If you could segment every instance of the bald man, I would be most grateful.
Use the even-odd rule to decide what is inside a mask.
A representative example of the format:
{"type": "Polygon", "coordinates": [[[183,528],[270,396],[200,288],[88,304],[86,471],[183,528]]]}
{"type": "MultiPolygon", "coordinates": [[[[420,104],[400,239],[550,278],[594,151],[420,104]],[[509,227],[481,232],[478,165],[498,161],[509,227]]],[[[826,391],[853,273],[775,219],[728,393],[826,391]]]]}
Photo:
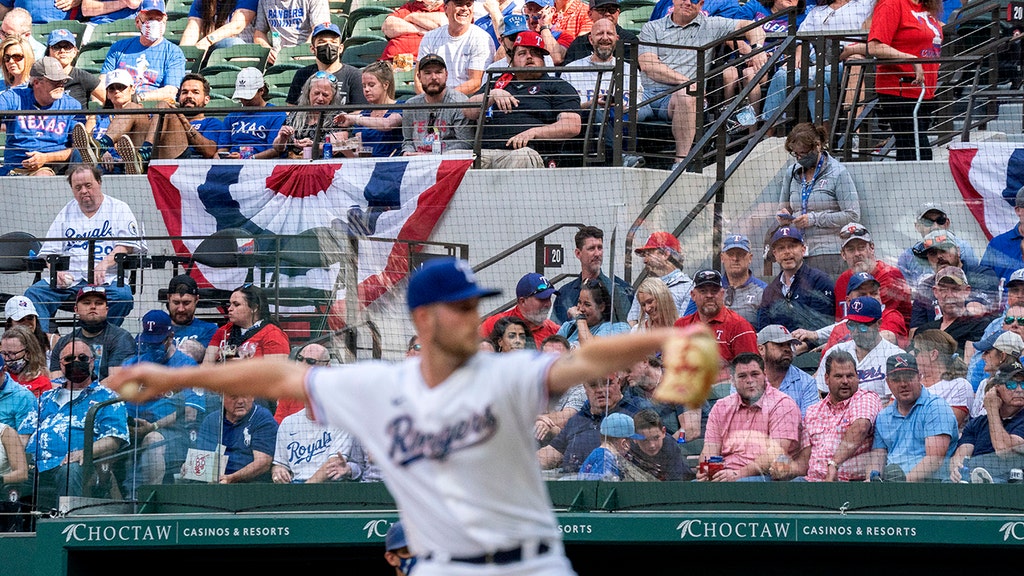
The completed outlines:
{"type": "MultiPolygon", "coordinates": [[[[328,349],[322,345],[317,343],[308,343],[296,352],[294,357],[297,362],[304,363],[310,366],[326,366],[330,365],[330,353],[328,349]]],[[[281,424],[284,418],[294,413],[298,412],[304,408],[303,402],[290,399],[279,399],[275,412],[274,417],[278,424],[281,424]]]]}

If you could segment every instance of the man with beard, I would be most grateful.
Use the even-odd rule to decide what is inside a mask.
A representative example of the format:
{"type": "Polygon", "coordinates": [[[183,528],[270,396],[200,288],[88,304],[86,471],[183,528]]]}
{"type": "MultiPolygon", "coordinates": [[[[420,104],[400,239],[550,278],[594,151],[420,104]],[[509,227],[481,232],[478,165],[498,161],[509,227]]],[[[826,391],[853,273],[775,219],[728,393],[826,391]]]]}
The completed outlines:
{"type": "Polygon", "coordinates": [[[912,306],[910,325],[911,330],[935,319],[938,296],[934,295],[934,286],[938,279],[938,272],[945,267],[955,267],[961,269],[970,289],[967,295],[966,305],[970,314],[977,315],[987,314],[998,307],[998,279],[991,268],[978,264],[973,264],[961,257],[961,242],[949,232],[944,230],[937,230],[927,234],[922,241],[912,248],[919,257],[926,258],[936,275],[922,279],[916,290],[912,306]]]}
{"type": "Polygon", "coordinates": [[[652,410],[657,413],[665,430],[676,440],[680,438],[693,439],[700,437],[701,424],[701,410],[687,410],[682,405],[668,404],[655,401],[652,397],[664,374],[662,359],[657,356],[650,356],[633,365],[630,370],[620,373],[619,377],[624,383],[623,398],[638,404],[646,402],[652,406],[652,410]]]}
{"type": "Polygon", "coordinates": [[[544,341],[549,337],[556,334],[560,325],[549,319],[550,312],[553,300],[559,293],[543,275],[536,273],[528,273],[521,278],[516,287],[516,306],[505,312],[493,315],[482,323],[479,330],[481,338],[487,338],[500,318],[507,317],[514,317],[524,320],[534,337],[526,342],[526,349],[541,350],[544,341]]]}
{"type": "Polygon", "coordinates": [[[894,354],[904,353],[902,349],[880,336],[880,322],[882,311],[880,302],[873,297],[859,297],[850,302],[846,319],[850,332],[851,340],[837,344],[828,350],[823,357],[815,376],[818,390],[823,394],[828,393],[824,372],[825,362],[829,355],[841,350],[847,352],[856,359],[859,384],[861,388],[876,393],[885,405],[893,396],[886,385],[886,360],[894,354]]]}
{"type": "MultiPolygon", "coordinates": [[[[40,397],[38,411],[33,410],[17,429],[20,436],[28,438],[26,453],[33,456],[39,482],[36,497],[37,505],[43,510],[56,508],[58,496],[81,496],[84,481],[82,467],[85,435],[80,426],[91,406],[117,398],[113,392],[100,384],[95,377],[95,355],[91,343],[70,337],[54,349],[64,385],[46,392],[40,397]]],[[[114,452],[128,441],[127,415],[124,403],[116,403],[99,408],[92,429],[86,432],[93,437],[93,458],[114,452]]]]}
{"type": "Polygon", "coordinates": [[[180,346],[183,340],[196,340],[204,347],[209,345],[211,339],[218,327],[215,323],[195,318],[195,314],[199,301],[199,290],[196,282],[190,275],[182,274],[172,278],[168,284],[166,300],[166,306],[171,319],[175,345],[180,346]]]}
{"type": "Polygon", "coordinates": [[[215,157],[217,152],[217,140],[223,130],[223,125],[220,119],[206,117],[203,110],[209,103],[211,90],[209,83],[203,75],[196,73],[187,73],[183,79],[179,88],[177,101],[160,101],[158,108],[179,108],[181,113],[161,115],[162,120],[151,123],[146,143],[156,142],[159,138],[159,144],[153,147],[153,158],[158,159],[207,159],[215,157]]]}
{"type": "MultiPolygon", "coordinates": [[[[76,117],[70,113],[66,115],[34,116],[30,115],[14,116],[4,116],[3,122],[6,133],[6,141],[0,175],[13,175],[52,176],[64,168],[73,151],[70,145],[70,134],[76,117]]],[[[0,93],[0,110],[38,110],[78,112],[81,108],[79,102],[66,93],[64,87],[70,77],[56,59],[47,56],[34,63],[30,70],[29,85],[10,88],[0,93]]]]}
{"type": "MultiPolygon", "coordinates": [[[[480,161],[480,168],[539,168],[544,166],[541,151],[554,151],[559,149],[566,139],[575,138],[580,132],[579,97],[570,84],[539,71],[530,71],[505,74],[496,79],[489,90],[483,89],[468,100],[478,105],[464,110],[468,119],[475,121],[480,117],[480,102],[487,96],[487,110],[483,128],[483,140],[480,161]]],[[[536,68],[544,66],[543,59],[548,53],[540,36],[533,31],[523,31],[515,39],[512,63],[514,68],[536,68]]]]}
{"type": "Polygon", "coordinates": [[[911,330],[911,339],[916,332],[931,329],[940,329],[948,333],[958,342],[958,353],[964,354],[966,342],[976,342],[981,340],[987,327],[994,318],[988,313],[978,314],[971,308],[969,300],[973,292],[973,287],[969,282],[964,270],[954,266],[946,266],[937,272],[933,293],[942,317],[925,323],[911,330]]]}
{"type": "MultiPolygon", "coordinates": [[[[403,139],[402,151],[404,155],[426,154],[456,150],[471,150],[474,130],[461,108],[439,108],[437,109],[407,109],[402,113],[403,139]]],[[[429,54],[420,59],[417,65],[416,75],[423,91],[407,100],[406,104],[445,104],[466,102],[469,98],[461,92],[447,88],[447,67],[443,58],[436,54],[429,54]]]]}
{"type": "Polygon", "coordinates": [[[725,306],[724,299],[725,292],[720,271],[707,269],[699,271],[694,277],[694,286],[689,294],[696,305],[696,311],[677,320],[674,326],[683,327],[699,323],[708,326],[714,334],[719,346],[720,355],[723,361],[723,373],[720,381],[728,380],[728,364],[738,355],[745,352],[758,353],[758,340],[752,325],[738,314],[725,306]]]}
{"type": "MultiPolygon", "coordinates": [[[[484,71],[494,58],[495,47],[488,33],[473,24],[474,17],[473,12],[474,0],[445,0],[444,7],[447,23],[425,33],[420,42],[417,54],[417,62],[429,54],[439,54],[445,61],[449,70],[447,86],[468,96],[475,93],[482,86],[484,71]]],[[[416,84],[416,93],[422,92],[422,88],[417,77],[416,84]]]]}
{"type": "Polygon", "coordinates": [[[836,319],[840,320],[845,316],[847,301],[847,286],[852,276],[858,273],[869,273],[878,282],[881,301],[886,309],[894,309],[904,316],[905,322],[909,323],[911,315],[911,289],[898,268],[878,259],[875,254],[875,245],[868,230],[862,224],[852,223],[843,227],[839,233],[842,244],[840,255],[849,267],[846,271],[842,272],[835,283],[836,319]]]}
{"type": "Polygon", "coordinates": [[[806,413],[807,409],[818,402],[820,398],[814,378],[802,370],[792,364],[795,354],[794,347],[800,341],[782,325],[769,325],[757,333],[757,348],[764,361],[766,378],[769,384],[790,396],[798,405],[802,415],[806,413]]]}
{"type": "MultiPolygon", "coordinates": [[[[621,8],[619,0],[591,0],[588,13],[593,25],[589,33],[581,34],[574,39],[566,51],[565,60],[570,62],[584,58],[596,49],[592,37],[593,29],[599,21],[603,20],[610,23],[617,37],[616,43],[612,47],[612,51],[625,40],[634,44],[639,40],[636,32],[623,28],[618,24],[621,8]]],[[[638,90],[639,95],[643,92],[638,90]]]]}
{"type": "MultiPolygon", "coordinates": [[[[680,242],[672,233],[664,231],[654,231],[648,238],[644,245],[634,249],[634,253],[642,259],[647,273],[661,279],[668,288],[680,317],[684,316],[691,302],[691,295],[694,285],[693,280],[682,270],[684,259],[680,242]]],[[[638,323],[641,313],[639,298],[635,294],[627,319],[632,326],[638,323]]]]}
{"type": "Polygon", "coordinates": [[[359,69],[342,62],[341,55],[343,48],[340,29],[334,24],[328,22],[315,26],[309,45],[316,59],[315,63],[296,70],[291,82],[286,100],[286,104],[297,105],[304,85],[310,76],[318,72],[324,72],[335,77],[335,87],[339,93],[348,95],[343,102],[349,104],[367,104],[362,87],[362,75],[359,69]]]}
{"type": "Polygon", "coordinates": [[[594,226],[582,226],[574,236],[574,255],[579,262],[581,270],[579,276],[559,288],[553,306],[553,320],[560,325],[568,320],[568,309],[576,305],[582,286],[591,280],[600,279],[612,295],[613,307],[611,320],[622,322],[626,317],[633,298],[633,288],[619,277],[610,278],[602,272],[604,231],[594,226]]]}
{"type": "Polygon", "coordinates": [[[62,374],[62,369],[60,352],[66,344],[73,340],[83,342],[90,345],[95,358],[95,364],[97,379],[102,382],[110,374],[119,370],[125,360],[135,353],[135,343],[130,333],[122,328],[108,322],[108,311],[107,290],[102,286],[83,286],[78,292],[74,310],[78,320],[73,330],[60,338],[54,347],[50,360],[51,378],[59,378],[62,374]]]}
{"type": "Polygon", "coordinates": [[[260,108],[265,109],[274,107],[266,100],[270,90],[266,85],[263,74],[257,67],[247,67],[240,71],[236,79],[233,99],[239,101],[244,110],[228,114],[224,121],[224,134],[218,141],[218,153],[222,158],[237,159],[268,159],[280,157],[280,153],[272,144],[286,121],[285,112],[251,111],[260,108]]]}
{"type": "Polygon", "coordinates": [[[781,324],[791,331],[801,328],[815,330],[831,323],[834,312],[834,282],[824,272],[804,264],[805,245],[801,231],[797,227],[785,226],[774,232],[769,243],[770,249],[781,270],[778,276],[765,288],[759,309],[756,327],[763,328],[770,324],[781,324]]]}

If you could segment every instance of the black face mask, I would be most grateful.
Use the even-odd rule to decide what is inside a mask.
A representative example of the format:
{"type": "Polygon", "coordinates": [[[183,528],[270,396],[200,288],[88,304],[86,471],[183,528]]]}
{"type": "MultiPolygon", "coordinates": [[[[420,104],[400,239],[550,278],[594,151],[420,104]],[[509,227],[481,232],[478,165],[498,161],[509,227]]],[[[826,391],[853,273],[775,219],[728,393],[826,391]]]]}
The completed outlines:
{"type": "Polygon", "coordinates": [[[334,63],[338,60],[340,53],[340,49],[338,46],[331,44],[322,44],[316,48],[315,55],[318,61],[325,65],[330,65],[334,63]]]}
{"type": "Polygon", "coordinates": [[[75,360],[66,364],[64,370],[65,375],[68,380],[73,383],[81,383],[90,380],[91,376],[91,363],[88,361],[83,361],[75,360]]]}
{"type": "Polygon", "coordinates": [[[107,325],[107,320],[105,319],[100,321],[94,322],[89,322],[82,320],[79,323],[82,329],[90,333],[96,334],[104,330],[107,325]]]}

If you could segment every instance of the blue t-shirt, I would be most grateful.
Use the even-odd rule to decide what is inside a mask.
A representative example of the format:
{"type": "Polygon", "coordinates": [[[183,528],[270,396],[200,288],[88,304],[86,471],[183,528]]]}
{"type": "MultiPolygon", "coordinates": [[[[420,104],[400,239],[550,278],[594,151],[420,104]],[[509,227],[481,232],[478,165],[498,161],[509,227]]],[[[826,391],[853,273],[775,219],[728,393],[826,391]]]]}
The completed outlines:
{"type": "MultiPolygon", "coordinates": [[[[53,152],[70,148],[69,140],[71,129],[76,121],[76,115],[70,115],[36,116],[30,115],[8,116],[4,119],[7,135],[4,153],[4,164],[0,169],[0,175],[7,175],[13,168],[20,168],[29,151],[53,152]]],[[[43,109],[38,107],[31,86],[23,86],[0,92],[0,110],[22,110],[43,109]]],[[[81,104],[66,93],[45,110],[58,110],[81,111],[81,104]]]]}
{"type": "MultiPolygon", "coordinates": [[[[183,326],[174,325],[174,344],[178,347],[183,340],[195,340],[207,347],[210,341],[219,327],[214,323],[194,318],[191,324],[183,326]]],[[[205,137],[210,138],[210,136],[205,137]]]]}
{"type": "MultiPolygon", "coordinates": [[[[403,139],[402,128],[400,124],[397,128],[389,130],[381,130],[363,127],[356,128],[352,134],[360,133],[363,145],[370,148],[373,157],[381,157],[400,156],[403,139]]],[[[393,114],[401,114],[401,110],[388,110],[384,116],[387,117],[393,114]]],[[[370,116],[372,111],[363,109],[360,116],[370,116]]]]}
{"type": "Polygon", "coordinates": [[[233,423],[226,419],[222,411],[210,414],[204,419],[199,431],[197,447],[202,450],[214,450],[219,443],[225,445],[228,459],[226,473],[231,474],[243,468],[254,461],[254,450],[273,456],[275,450],[278,425],[269,411],[261,406],[254,404],[252,409],[237,423],[233,423]]]}
{"type": "MultiPolygon", "coordinates": [[[[496,34],[495,27],[490,14],[486,14],[483,16],[475,19],[474,24],[484,30],[491,38],[496,50],[500,46],[499,40],[496,34]]],[[[502,18],[511,15],[518,10],[521,11],[523,2],[518,2],[514,1],[508,3],[506,7],[502,10],[502,18]]]]}
{"type": "MultiPolygon", "coordinates": [[[[129,18],[133,18],[138,14],[138,9],[134,9],[125,7],[106,14],[90,17],[88,19],[89,23],[98,25],[103,24],[107,24],[119,20],[129,18]]],[[[118,3],[120,0],[100,0],[104,2],[109,2],[118,3]]]]}
{"type": "MultiPolygon", "coordinates": [[[[255,12],[258,10],[258,0],[236,0],[233,15],[235,11],[242,9],[249,10],[255,12]]],[[[196,0],[191,3],[189,10],[188,17],[202,19],[203,17],[202,11],[204,2],[204,0],[196,0]]]]}
{"type": "Polygon", "coordinates": [[[32,22],[35,24],[41,24],[53,21],[69,20],[70,11],[63,11],[56,8],[54,4],[53,0],[0,0],[0,5],[9,9],[17,7],[25,8],[32,16],[32,22]]]}
{"type": "Polygon", "coordinates": [[[125,69],[132,75],[137,93],[141,94],[167,86],[179,87],[184,77],[186,64],[184,54],[178,46],[165,39],[149,47],[143,46],[139,37],[132,37],[114,43],[110,48],[101,70],[101,74],[106,74],[116,69],[125,69]]]}
{"type": "MultiPolygon", "coordinates": [[[[256,111],[245,111],[228,114],[224,121],[224,129],[218,142],[218,147],[233,152],[242,152],[243,146],[252,150],[243,156],[247,157],[271,148],[274,140],[286,120],[286,114],[282,112],[256,111]]],[[[274,104],[267,104],[267,108],[274,107],[274,104]]]]}

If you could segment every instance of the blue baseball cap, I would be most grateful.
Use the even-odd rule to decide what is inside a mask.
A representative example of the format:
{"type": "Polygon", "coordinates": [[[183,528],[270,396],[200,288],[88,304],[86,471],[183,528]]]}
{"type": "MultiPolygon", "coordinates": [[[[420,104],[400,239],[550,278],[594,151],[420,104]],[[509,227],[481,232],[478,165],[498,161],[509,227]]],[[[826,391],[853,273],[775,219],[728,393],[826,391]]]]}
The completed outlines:
{"type": "Polygon", "coordinates": [[[872,323],[880,319],[882,315],[881,303],[873,297],[859,297],[852,300],[849,304],[846,316],[847,320],[863,323],[872,323]]]}
{"type": "Polygon", "coordinates": [[[859,272],[850,276],[847,286],[847,294],[857,289],[867,282],[874,282],[880,285],[877,279],[872,274],[865,272],[859,272]]]}
{"type": "Polygon", "coordinates": [[[803,235],[799,228],[791,226],[786,226],[780,228],[773,234],[769,243],[770,246],[775,244],[779,240],[785,238],[793,239],[803,243],[803,235]]]}
{"type": "Polygon", "coordinates": [[[502,37],[510,36],[529,29],[526,16],[519,14],[511,14],[504,17],[503,24],[502,37]]]}
{"type": "Polygon", "coordinates": [[[386,551],[393,551],[408,546],[404,532],[404,529],[400,521],[392,523],[387,532],[385,538],[385,547],[386,551]]]}
{"type": "Polygon", "coordinates": [[[553,7],[555,2],[552,0],[528,0],[524,4],[532,3],[538,5],[543,8],[546,7],[553,7]]]}
{"type": "Polygon", "coordinates": [[[528,273],[521,278],[517,285],[516,292],[517,298],[535,297],[542,300],[549,298],[560,293],[556,290],[546,277],[538,273],[528,273]]]}
{"type": "Polygon", "coordinates": [[[172,323],[171,319],[168,313],[161,310],[151,310],[144,315],[142,319],[142,329],[136,338],[136,342],[147,344],[158,344],[164,342],[169,335],[173,334],[172,323]]]}
{"type": "Polygon", "coordinates": [[[139,12],[154,11],[158,11],[162,13],[166,14],[166,8],[164,0],[143,0],[139,8],[139,12]]]}
{"type": "Polygon", "coordinates": [[[635,432],[635,425],[633,419],[625,414],[619,413],[611,413],[602,420],[600,427],[600,433],[605,436],[616,438],[627,438],[635,440],[643,440],[643,436],[635,432]]]}
{"type": "Polygon", "coordinates": [[[449,257],[442,257],[429,260],[411,274],[407,294],[407,303],[410,311],[422,306],[438,303],[448,303],[500,294],[501,290],[479,287],[472,269],[467,261],[449,257]]]}
{"type": "Polygon", "coordinates": [[[751,252],[750,241],[746,236],[738,234],[727,236],[723,243],[722,253],[734,248],[739,248],[747,252],[751,252]]]}
{"type": "Polygon", "coordinates": [[[322,33],[326,32],[330,32],[340,37],[342,34],[338,26],[331,22],[327,22],[316,25],[314,28],[311,37],[315,38],[317,36],[322,33]]]}
{"type": "Polygon", "coordinates": [[[73,33],[66,29],[55,29],[49,33],[46,46],[51,47],[61,42],[68,42],[77,47],[76,39],[73,33]]]}

